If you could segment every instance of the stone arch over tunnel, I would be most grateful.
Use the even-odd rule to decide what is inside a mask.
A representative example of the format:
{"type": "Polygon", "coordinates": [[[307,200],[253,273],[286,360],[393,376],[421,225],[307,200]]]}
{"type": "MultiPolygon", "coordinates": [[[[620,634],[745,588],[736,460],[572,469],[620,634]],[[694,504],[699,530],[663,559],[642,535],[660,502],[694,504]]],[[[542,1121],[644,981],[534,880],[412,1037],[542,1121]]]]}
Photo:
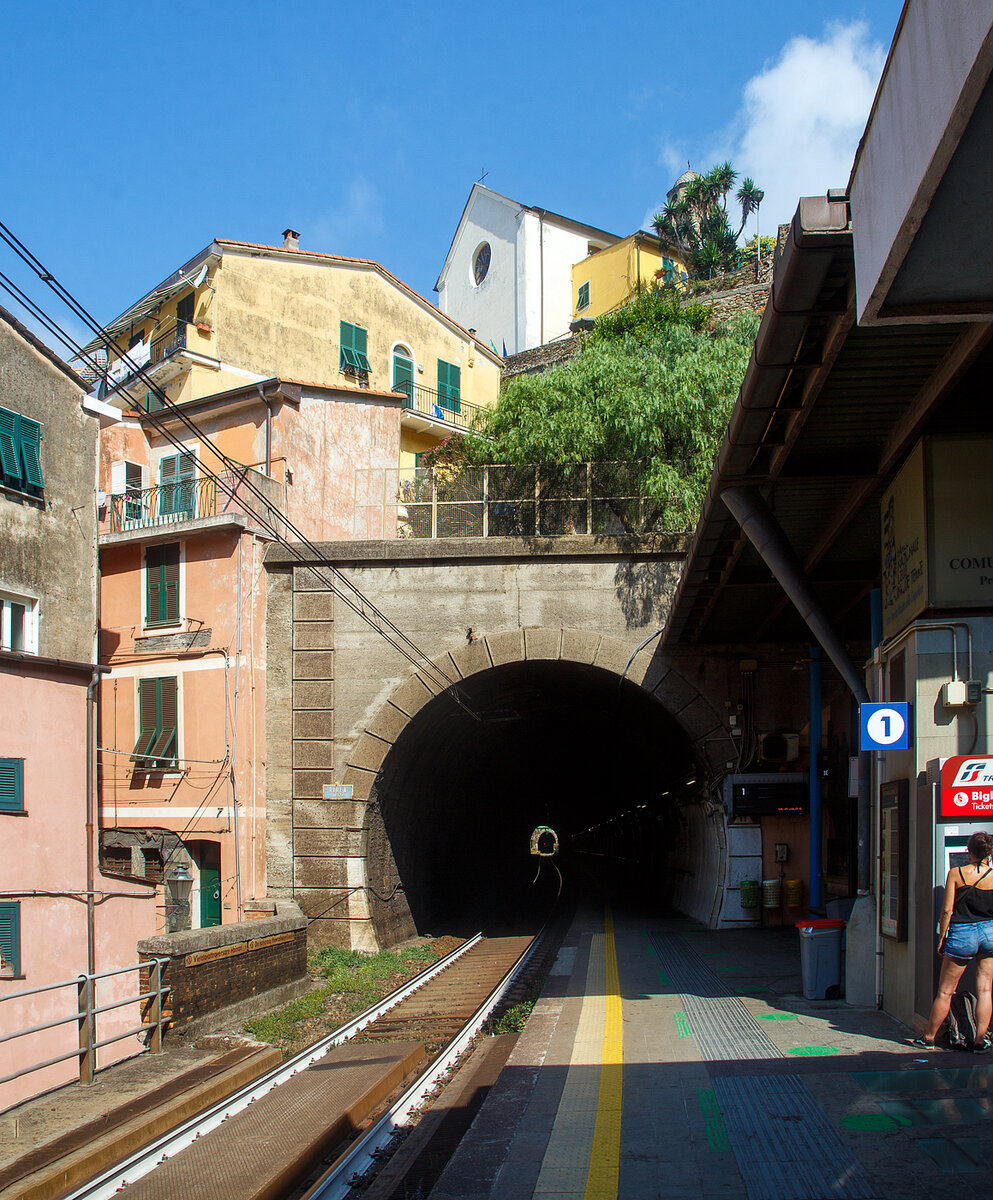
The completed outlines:
{"type": "Polygon", "coordinates": [[[434,661],[458,684],[459,702],[431,688],[419,674],[411,675],[376,713],[354,745],[345,778],[367,802],[364,871],[372,927],[379,945],[388,945],[416,933],[464,932],[498,916],[501,904],[516,897],[537,902],[556,884],[554,870],[530,857],[529,838],[536,825],[551,825],[563,841],[558,860],[568,888],[586,895],[622,894],[661,910],[670,905],[708,922],[716,909],[724,862],[723,821],[708,800],[707,779],[729,754],[725,725],[711,702],[660,651],[621,639],[562,629],[525,628],[483,637],[434,661]]]}

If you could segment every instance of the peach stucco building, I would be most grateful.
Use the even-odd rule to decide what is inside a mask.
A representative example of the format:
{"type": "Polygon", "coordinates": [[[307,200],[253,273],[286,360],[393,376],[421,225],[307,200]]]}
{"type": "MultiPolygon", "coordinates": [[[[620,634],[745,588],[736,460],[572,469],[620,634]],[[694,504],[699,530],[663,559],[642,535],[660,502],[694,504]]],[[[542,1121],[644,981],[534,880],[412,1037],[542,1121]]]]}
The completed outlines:
{"type": "MultiPolygon", "coordinates": [[[[69,1023],[4,1042],[0,1068],[0,1110],[77,1076],[77,977],[137,964],[136,942],[155,931],[154,892],[140,883],[125,884],[98,871],[93,754],[95,725],[96,543],[95,488],[98,421],[76,374],[0,308],[0,613],[0,845],[0,1028],[6,1033],[71,1017],[69,1023]],[[65,1055],[65,1060],[29,1073],[31,1066],[65,1055]],[[49,988],[73,980],[68,988],[49,988]]],[[[141,1023],[136,1004],[97,1017],[97,1037],[102,1040],[141,1023]]],[[[100,1003],[138,992],[137,972],[96,985],[100,1003]]],[[[138,1038],[130,1036],[99,1051],[98,1066],[140,1051],[138,1038]]]]}
{"type": "Polygon", "coordinates": [[[354,537],[357,472],[395,471],[469,423],[474,409],[496,401],[501,358],[375,262],[301,251],[291,230],[280,247],[219,239],[108,325],[116,340],[99,393],[122,413],[101,435],[99,485],[104,498],[100,514],[102,704],[99,740],[101,863],[121,878],[157,883],[159,928],[202,927],[267,912],[265,857],[265,546],[276,538],[334,540],[354,537]],[[169,883],[177,873],[194,877],[188,904],[169,883]]]}

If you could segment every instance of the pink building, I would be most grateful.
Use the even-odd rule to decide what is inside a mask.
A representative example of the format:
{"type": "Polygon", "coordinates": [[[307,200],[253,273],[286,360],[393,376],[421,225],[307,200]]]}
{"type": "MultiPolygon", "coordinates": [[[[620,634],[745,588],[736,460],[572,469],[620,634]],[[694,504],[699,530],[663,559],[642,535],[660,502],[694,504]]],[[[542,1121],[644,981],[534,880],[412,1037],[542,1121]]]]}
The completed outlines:
{"type": "MultiPolygon", "coordinates": [[[[0,1062],[0,1109],[77,1077],[77,986],[49,990],[48,985],[137,964],[136,942],[154,932],[154,892],[142,884],[125,885],[100,873],[97,863],[94,761],[95,706],[96,560],[95,476],[98,418],[73,372],[4,310],[0,309],[0,560],[0,845],[0,1027],[4,1034],[71,1016],[71,1022],[3,1043],[0,1062]],[[19,1073],[64,1053],[70,1058],[37,1071],[19,1073]]],[[[99,1018],[96,1036],[102,1040],[141,1023],[136,1003],[99,1018]]],[[[98,1003],[138,992],[136,972],[97,983],[98,1003]]],[[[100,1051],[98,1066],[139,1052],[139,1039],[130,1036],[100,1051]]]]}

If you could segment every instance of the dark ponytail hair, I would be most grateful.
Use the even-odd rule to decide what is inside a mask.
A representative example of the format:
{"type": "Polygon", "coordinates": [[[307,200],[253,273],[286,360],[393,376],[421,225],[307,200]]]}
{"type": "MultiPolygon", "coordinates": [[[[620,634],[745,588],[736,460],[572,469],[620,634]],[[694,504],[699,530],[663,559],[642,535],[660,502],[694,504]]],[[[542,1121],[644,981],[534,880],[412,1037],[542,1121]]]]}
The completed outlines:
{"type": "Polygon", "coordinates": [[[983,830],[970,836],[967,845],[967,852],[980,863],[993,855],[993,835],[983,830]]]}

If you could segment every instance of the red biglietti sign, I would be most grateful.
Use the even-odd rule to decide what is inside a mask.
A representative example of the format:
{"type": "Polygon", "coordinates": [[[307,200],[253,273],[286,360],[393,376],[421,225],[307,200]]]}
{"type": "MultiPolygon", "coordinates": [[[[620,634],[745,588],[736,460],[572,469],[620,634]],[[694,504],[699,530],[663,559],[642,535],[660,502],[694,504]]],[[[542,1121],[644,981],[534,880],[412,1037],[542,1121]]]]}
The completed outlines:
{"type": "Polygon", "coordinates": [[[939,816],[940,820],[993,818],[993,756],[954,756],[944,760],[941,769],[941,780],[939,806],[939,816]]]}

